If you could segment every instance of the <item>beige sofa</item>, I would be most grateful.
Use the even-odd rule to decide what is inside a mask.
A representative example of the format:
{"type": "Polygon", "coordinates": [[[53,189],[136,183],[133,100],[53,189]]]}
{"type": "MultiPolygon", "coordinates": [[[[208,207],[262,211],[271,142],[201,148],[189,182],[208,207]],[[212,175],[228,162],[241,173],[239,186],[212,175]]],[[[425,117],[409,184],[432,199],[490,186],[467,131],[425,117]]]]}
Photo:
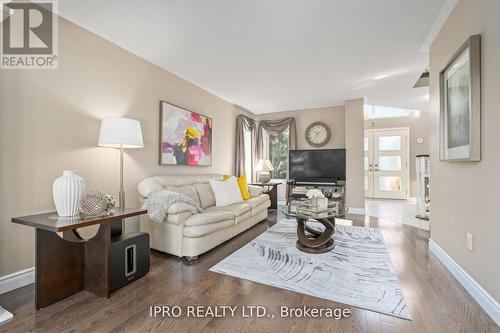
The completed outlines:
{"type": "Polygon", "coordinates": [[[194,214],[190,211],[175,210],[167,212],[167,217],[164,223],[158,223],[151,220],[144,214],[140,219],[140,230],[150,234],[151,248],[178,256],[184,256],[191,260],[267,218],[267,209],[270,205],[269,195],[263,193],[262,188],[249,185],[249,190],[252,198],[242,203],[220,207],[216,207],[215,197],[209,182],[210,179],[222,180],[222,175],[211,174],[209,175],[164,175],[149,177],[140,182],[138,186],[142,204],[149,194],[157,190],[166,189],[179,192],[188,195],[204,209],[203,213],[194,214]]]}

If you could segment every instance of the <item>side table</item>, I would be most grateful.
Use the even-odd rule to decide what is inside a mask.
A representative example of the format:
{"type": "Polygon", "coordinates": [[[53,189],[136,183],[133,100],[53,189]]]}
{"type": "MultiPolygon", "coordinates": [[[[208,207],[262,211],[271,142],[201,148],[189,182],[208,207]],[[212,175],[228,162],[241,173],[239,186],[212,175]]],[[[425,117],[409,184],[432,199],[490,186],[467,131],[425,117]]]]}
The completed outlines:
{"type": "Polygon", "coordinates": [[[147,210],[126,209],[109,212],[105,215],[90,217],[77,216],[71,217],[60,217],[54,212],[13,218],[12,222],[36,228],[35,241],[35,307],[37,311],[83,290],[89,291],[99,296],[109,298],[111,293],[111,248],[112,226],[120,226],[122,219],[147,213],[147,210]],[[97,234],[89,240],[82,239],[76,229],[97,224],[100,225],[97,234]],[[63,233],[61,237],[56,233],[63,233]]]}

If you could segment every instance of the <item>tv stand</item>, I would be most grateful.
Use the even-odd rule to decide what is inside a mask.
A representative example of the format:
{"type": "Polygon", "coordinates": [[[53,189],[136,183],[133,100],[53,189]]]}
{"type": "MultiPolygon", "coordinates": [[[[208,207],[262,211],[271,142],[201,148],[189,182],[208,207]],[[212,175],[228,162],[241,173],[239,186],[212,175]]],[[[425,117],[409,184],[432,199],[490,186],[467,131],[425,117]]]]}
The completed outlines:
{"type": "Polygon", "coordinates": [[[314,181],[309,180],[305,181],[295,181],[294,185],[310,185],[331,186],[337,185],[337,181],[336,180],[326,181],[328,182],[322,181],[314,181]]]}
{"type": "Polygon", "coordinates": [[[346,183],[344,180],[332,179],[291,179],[287,181],[287,204],[292,200],[294,200],[306,198],[306,192],[310,189],[320,189],[326,197],[331,201],[335,201],[339,203],[339,215],[344,216],[346,212],[345,201],[345,189],[346,183]]]}

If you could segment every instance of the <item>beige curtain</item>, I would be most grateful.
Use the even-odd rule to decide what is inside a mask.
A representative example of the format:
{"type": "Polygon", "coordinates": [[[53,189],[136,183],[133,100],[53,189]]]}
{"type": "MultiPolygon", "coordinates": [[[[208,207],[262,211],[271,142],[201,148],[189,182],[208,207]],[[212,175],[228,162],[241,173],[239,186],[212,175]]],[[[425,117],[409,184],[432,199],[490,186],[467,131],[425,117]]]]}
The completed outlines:
{"type": "Polygon", "coordinates": [[[252,134],[252,152],[253,164],[256,164],[255,157],[255,137],[256,121],[253,119],[242,114],[239,114],[236,119],[236,135],[235,142],[236,146],[235,155],[235,175],[239,177],[244,174],[247,174],[247,177],[252,177],[251,170],[245,170],[245,146],[244,137],[245,131],[250,131],[252,134]]]}
{"type": "Polygon", "coordinates": [[[289,130],[289,136],[288,149],[292,150],[296,149],[297,145],[296,130],[296,123],[295,118],[291,117],[286,117],[288,118],[273,120],[263,120],[259,121],[257,130],[256,147],[256,160],[263,159],[264,149],[264,142],[263,129],[270,134],[275,136],[287,129],[289,130]]]}

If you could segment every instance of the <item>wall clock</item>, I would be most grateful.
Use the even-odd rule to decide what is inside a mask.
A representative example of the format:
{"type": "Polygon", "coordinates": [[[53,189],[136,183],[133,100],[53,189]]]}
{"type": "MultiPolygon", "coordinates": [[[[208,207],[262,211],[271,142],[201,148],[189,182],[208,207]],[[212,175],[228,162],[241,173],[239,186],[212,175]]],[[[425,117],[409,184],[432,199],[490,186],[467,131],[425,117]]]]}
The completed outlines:
{"type": "Polygon", "coordinates": [[[325,145],[329,142],[331,135],[331,131],[329,127],[325,123],[321,122],[317,122],[310,124],[307,128],[305,132],[305,138],[308,143],[312,146],[316,147],[320,147],[325,145]]]}

